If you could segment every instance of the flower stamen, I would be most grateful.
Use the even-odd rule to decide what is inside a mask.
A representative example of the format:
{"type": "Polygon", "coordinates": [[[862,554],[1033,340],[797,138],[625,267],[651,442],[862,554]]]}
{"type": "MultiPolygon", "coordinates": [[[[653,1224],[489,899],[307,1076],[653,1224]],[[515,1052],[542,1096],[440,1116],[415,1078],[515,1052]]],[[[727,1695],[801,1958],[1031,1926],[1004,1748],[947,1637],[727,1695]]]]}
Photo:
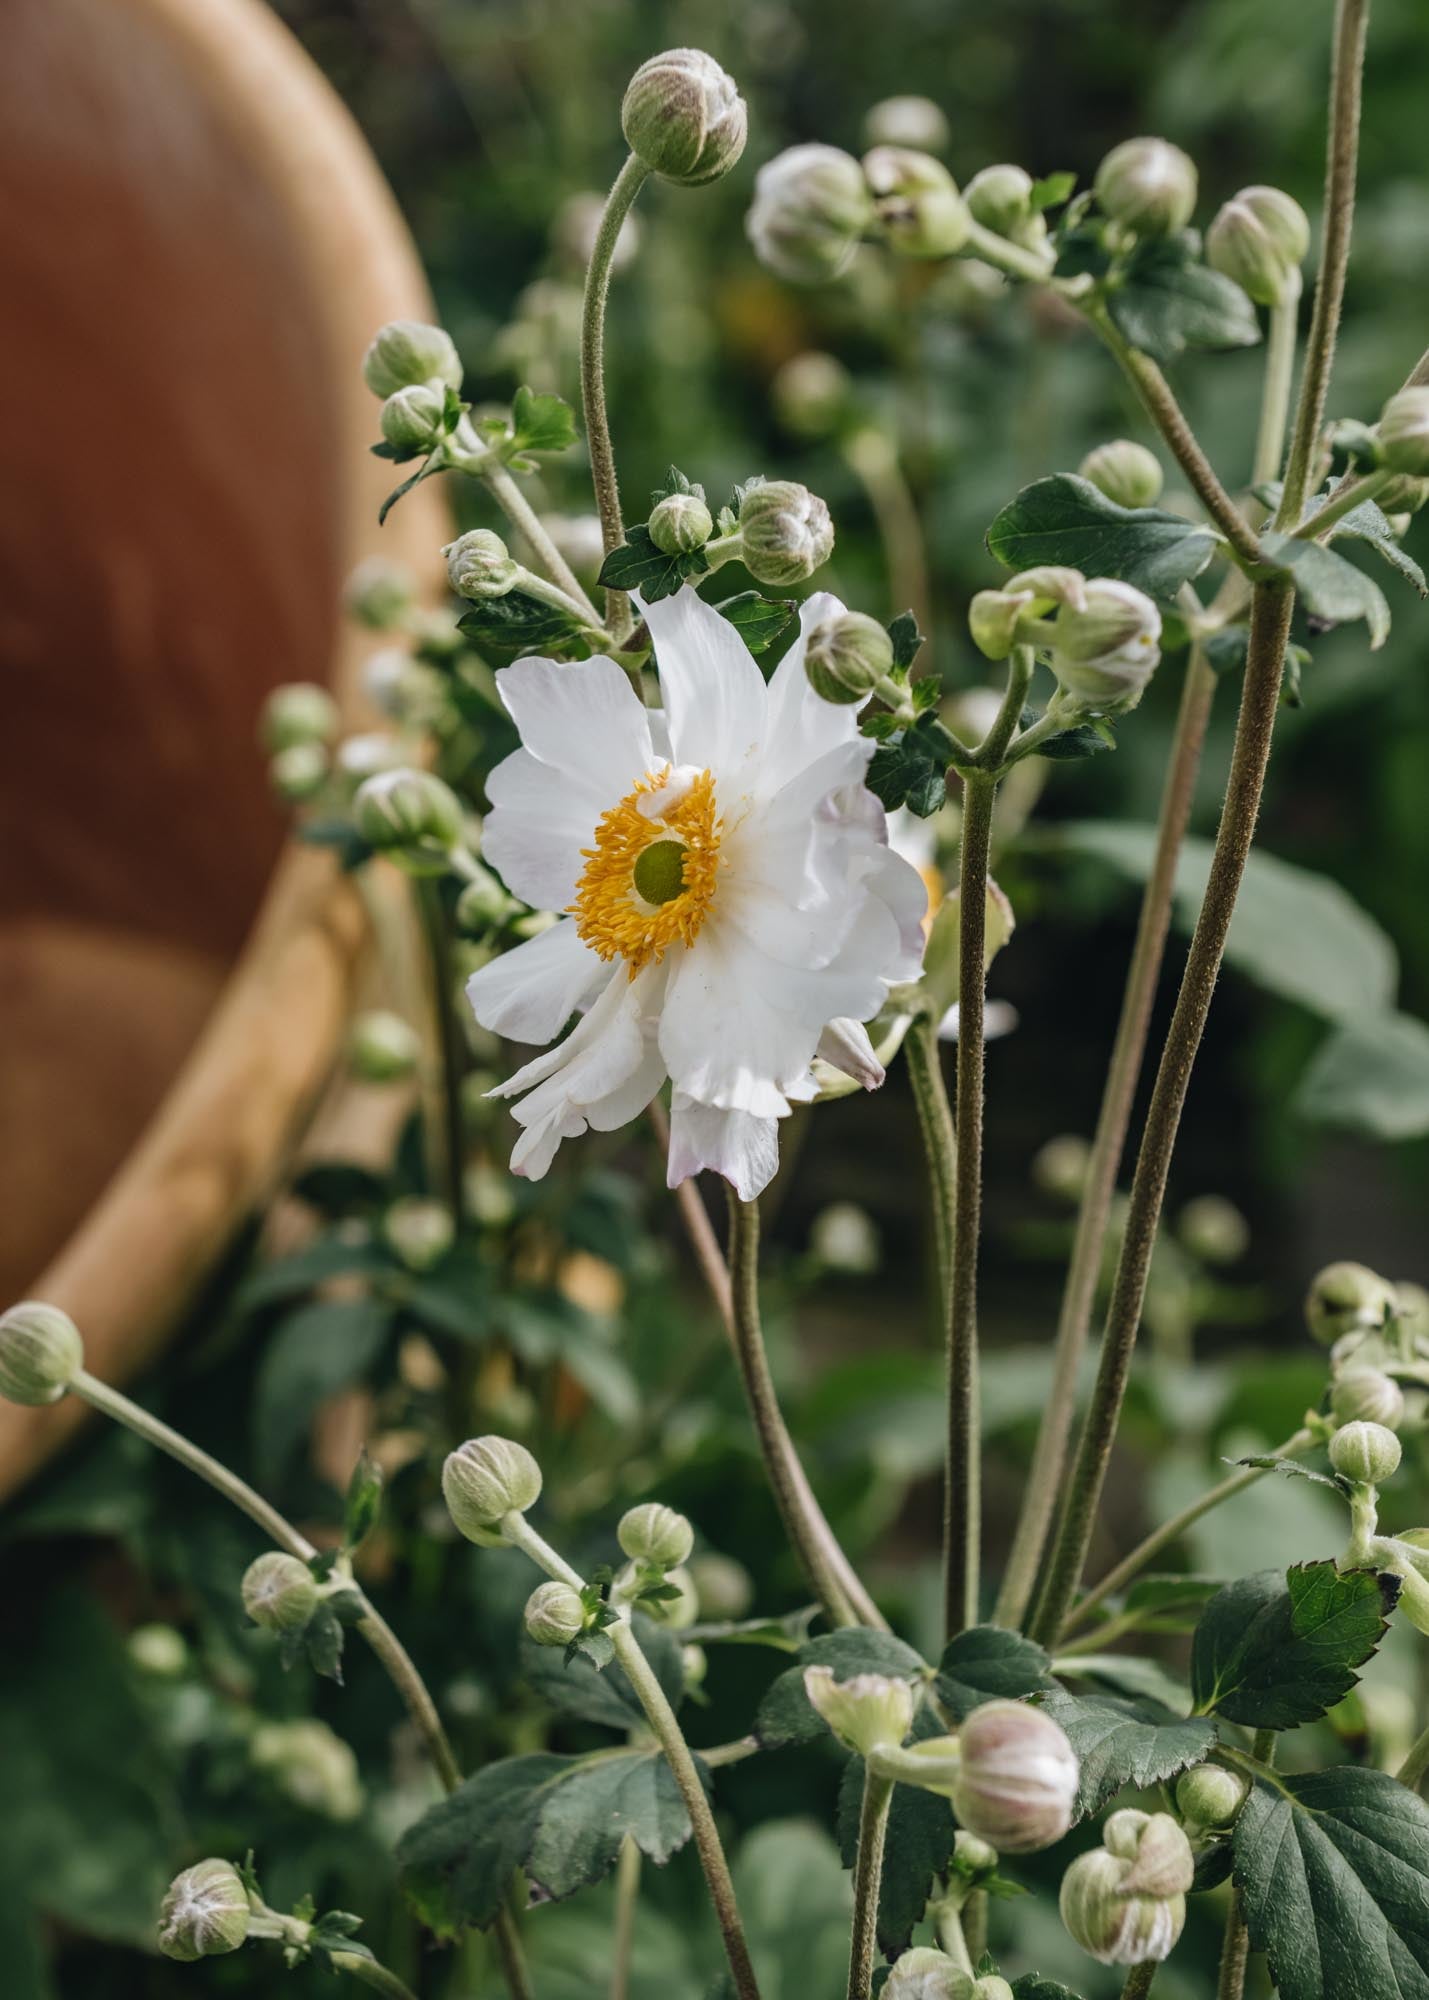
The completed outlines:
{"type": "Polygon", "coordinates": [[[592,847],[582,851],[586,861],[569,914],[575,918],[578,935],[603,959],[625,958],[631,979],[675,944],[693,945],[711,906],[717,882],[722,824],[716,813],[713,776],[707,769],[691,777],[682,771],[671,786],[672,770],[668,767],[644,779],[598,821],[592,847]],[[655,797],[667,787],[679,796],[662,811],[655,797]]]}

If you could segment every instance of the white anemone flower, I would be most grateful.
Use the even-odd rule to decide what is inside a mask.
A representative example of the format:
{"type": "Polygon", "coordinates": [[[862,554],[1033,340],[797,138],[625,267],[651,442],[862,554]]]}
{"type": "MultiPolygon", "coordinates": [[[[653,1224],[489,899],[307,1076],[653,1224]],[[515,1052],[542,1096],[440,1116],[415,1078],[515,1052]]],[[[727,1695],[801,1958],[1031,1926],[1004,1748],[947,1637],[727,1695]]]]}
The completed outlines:
{"type": "Polygon", "coordinates": [[[482,852],[514,894],[564,916],[550,928],[476,972],[466,990],[478,1022],[519,1042],[549,1044],[575,1012],[582,1017],[567,1037],[498,1086],[524,1130],[511,1157],[514,1172],[539,1179],[564,1138],[618,1127],[643,1111],[669,1077],[672,1091],[669,1185],[710,1167],[752,1200],[778,1168],[777,1121],[816,1092],[810,1066],[818,1053],[871,1089],[884,1079],[863,1025],[881,1009],[890,984],[918,976],[926,891],[915,870],[888,849],[883,809],[863,783],[873,744],[858,735],[855,710],[821,701],[804,678],[804,649],[810,630],[845,607],[825,592],[803,604],[799,635],[767,685],[735,629],[689,587],[647,608],[665,707],[647,711],[618,665],[604,657],[573,665],[527,657],[496,676],[523,743],[490,774],[482,852]]]}

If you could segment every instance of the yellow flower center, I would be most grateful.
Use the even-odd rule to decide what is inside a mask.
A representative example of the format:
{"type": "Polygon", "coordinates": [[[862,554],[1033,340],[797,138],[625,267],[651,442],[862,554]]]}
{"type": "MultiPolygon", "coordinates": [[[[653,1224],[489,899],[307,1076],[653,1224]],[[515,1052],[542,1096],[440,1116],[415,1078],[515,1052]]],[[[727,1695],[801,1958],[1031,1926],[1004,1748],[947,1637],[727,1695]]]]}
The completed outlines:
{"type": "Polygon", "coordinates": [[[700,930],[716,893],[722,823],[716,813],[713,775],[702,771],[667,808],[658,800],[673,775],[668,767],[642,781],[598,821],[592,847],[582,851],[586,861],[569,913],[575,918],[578,935],[603,959],[625,958],[631,980],[649,964],[658,963],[673,944],[692,945],[700,930]]]}

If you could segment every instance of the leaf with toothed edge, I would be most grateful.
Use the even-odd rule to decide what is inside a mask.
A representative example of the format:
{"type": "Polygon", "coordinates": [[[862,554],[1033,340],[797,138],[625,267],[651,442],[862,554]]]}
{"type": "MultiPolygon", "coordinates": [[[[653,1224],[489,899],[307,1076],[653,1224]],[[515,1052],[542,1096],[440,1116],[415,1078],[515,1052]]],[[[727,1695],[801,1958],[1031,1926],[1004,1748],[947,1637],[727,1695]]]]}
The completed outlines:
{"type": "Polygon", "coordinates": [[[1226,1586],[1206,1607],[1193,1638],[1191,1670],[1193,1696],[1198,1714],[1215,1714],[1250,1728],[1287,1729],[1319,1718],[1357,1685],[1357,1670],[1377,1652],[1400,1588],[1398,1578],[1366,1569],[1342,1571],[1329,1560],[1258,1573],[1226,1586]]]}
{"type": "Polygon", "coordinates": [[[1205,1719],[1180,1717],[1155,1700],[1107,1695],[1071,1696],[1055,1692],[1039,1705],[1064,1731],[1078,1759],[1080,1775],[1075,1814],[1079,1819],[1098,1811],[1124,1788],[1147,1789],[1168,1779],[1202,1760],[1217,1740],[1214,1724],[1205,1719]]]}

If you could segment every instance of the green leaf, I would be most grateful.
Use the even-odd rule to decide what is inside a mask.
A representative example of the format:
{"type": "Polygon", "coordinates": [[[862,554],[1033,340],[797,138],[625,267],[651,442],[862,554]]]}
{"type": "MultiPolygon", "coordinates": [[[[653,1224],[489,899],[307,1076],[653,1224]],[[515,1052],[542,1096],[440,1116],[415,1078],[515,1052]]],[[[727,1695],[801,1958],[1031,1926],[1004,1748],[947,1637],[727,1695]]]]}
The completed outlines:
{"type": "Polygon", "coordinates": [[[926,640],[918,627],[915,615],[908,609],[891,620],[886,628],[893,648],[893,664],[896,671],[906,671],[912,664],[926,640]]]}
{"type": "Polygon", "coordinates": [[[942,1656],[934,1684],[935,1697],[958,1723],[980,1704],[998,1698],[1019,1700],[1054,1689],[1048,1654],[1040,1645],[1016,1632],[993,1625],[981,1625],[962,1632],[949,1643],[942,1656]]]}
{"type": "MultiPolygon", "coordinates": [[[[908,1946],[914,1929],[924,1915],[935,1877],[946,1869],[953,1853],[956,1829],[948,1799],[916,1787],[899,1784],[894,1788],[888,1818],[876,1927],[878,1943],[890,1961],[908,1946]]],[[[864,1760],[856,1755],[847,1762],[839,1788],[836,1825],[844,1867],[852,1869],[856,1861],[865,1772],[864,1760]]],[[[942,1726],[936,1717],[924,1710],[914,1737],[940,1734],[942,1726]]]]}
{"type": "Polygon", "coordinates": [[[1306,1118],[1395,1143],[1429,1133],[1429,1026],[1415,1017],[1389,1010],[1344,1022],[1323,1043],[1302,1078],[1295,1096],[1295,1108],[1306,1118]]]}
{"type": "Polygon", "coordinates": [[[1204,1606],[1223,1586],[1224,1579],[1202,1574],[1151,1574],[1144,1574],[1132,1583],[1123,1599],[1124,1608],[1158,1616],[1185,1608],[1204,1606]]]}
{"type": "Polygon", "coordinates": [[[1057,474],[1026,486],[996,517],[987,531],[987,545],[994,556],[1015,572],[1042,565],[1071,566],[1090,576],[1120,578],[1154,596],[1169,598],[1207,566],[1217,546],[1217,538],[1208,527],[1154,508],[1125,509],[1109,499],[1089,481],[1075,475],[1057,474]]]}
{"type": "Polygon", "coordinates": [[[580,636],[581,624],[572,614],[515,588],[504,596],[475,603],[458,621],[458,627],[480,651],[506,658],[536,652],[564,651],[581,658],[589,657],[589,647],[580,636]]]}
{"type": "MultiPolygon", "coordinates": [[[[399,501],[425,479],[446,470],[443,439],[431,452],[416,472],[402,482],[388,494],[379,507],[378,516],[378,526],[384,525],[389,514],[399,501]]],[[[388,455],[379,447],[373,447],[381,455],[388,455]]]]}
{"type": "Polygon", "coordinates": [[[1287,1729],[1318,1718],[1346,1696],[1359,1680],[1356,1671],[1377,1651],[1398,1592],[1398,1580],[1367,1570],[1340,1571],[1330,1560],[1295,1566],[1286,1573],[1264,1571],[1229,1585],[1209,1603],[1195,1631],[1192,1650],[1192,1692],[1198,1714],[1214,1713],[1250,1728],[1287,1729]]]}
{"type": "Polygon", "coordinates": [[[762,653],[783,634],[797,609],[796,601],[769,599],[756,590],[747,590],[713,605],[739,633],[751,655],[762,653]]]}
{"type": "Polygon", "coordinates": [[[1235,1827],[1235,1867],[1253,1948],[1267,1952],[1276,1991],[1287,2000],[1429,2000],[1429,1810],[1414,1793],[1383,1772],[1353,1767],[1256,1782],[1235,1827]]]}
{"type": "Polygon", "coordinates": [[[365,1297],[338,1301],[315,1301],[284,1319],[266,1349],[258,1371],[254,1401],[255,1450],[262,1484],[277,1481],[306,1432],[313,1415],[322,1400],[366,1376],[380,1355],[393,1325],[392,1308],[380,1299],[365,1297]]]}
{"type": "Polygon", "coordinates": [[[344,1512],[344,1547],[350,1552],[356,1551],[366,1539],[375,1525],[380,1513],[384,1480],[381,1466],[370,1456],[365,1444],[360,1453],[347,1489],[344,1512]]]}
{"type": "Polygon", "coordinates": [[[1082,2000],[1080,1996],[1058,1981],[1044,1979],[1038,1973],[1030,1973],[1021,1977],[1012,1983],[1013,2000],[1082,2000]]]}
{"type": "Polygon", "coordinates": [[[1173,236],[1143,240],[1110,280],[1107,307],[1119,331],[1135,347],[1159,363],[1170,363],[1188,348],[1220,350],[1256,345],[1262,336],[1254,305],[1237,284],[1199,262],[1199,237],[1189,230],[1173,236]]]}
{"type": "MultiPolygon", "coordinates": [[[[1392,1002],[1399,972],[1393,944],[1380,926],[1333,881],[1257,851],[1250,855],[1227,942],[1226,958],[1263,987],[1334,1021],[1383,1012],[1392,1002]]],[[[1077,851],[1092,854],[1139,883],[1146,879],[1155,850],[1154,828],[1113,822],[1081,821],[1058,827],[1056,839],[1077,851]]],[[[1205,889],[1213,850],[1209,842],[1194,839],[1184,842],[1175,880],[1175,916],[1185,929],[1193,926],[1205,889]]]]}
{"type": "MultiPolygon", "coordinates": [[[[821,1827],[806,1819],[789,1819],[761,1824],[742,1840],[733,1858],[732,1869],[738,1906],[742,1913],[765,2000],[821,1999],[844,1991],[852,1900],[851,1887],[834,1843],[821,1827]]],[[[649,1986],[649,2000],[667,2000],[664,1981],[649,1986]]],[[[702,2000],[715,2000],[706,1982],[702,2000]]]]}
{"type": "Polygon", "coordinates": [[[765,1647],[788,1653],[797,1653],[808,1641],[809,1626],[820,1613],[818,1605],[810,1604],[778,1617],[702,1622],[684,1629],[681,1636],[689,1642],[703,1645],[724,1643],[765,1647]]]}
{"type": "MultiPolygon", "coordinates": [[[[578,1654],[567,1661],[559,1648],[538,1645],[525,1635],[521,1644],[521,1676],[531,1691],[562,1715],[628,1732],[645,1724],[645,1714],[622,1668],[613,1664],[599,1672],[589,1659],[578,1654]]],[[[684,1682],[680,1640],[673,1632],[638,1613],[632,1620],[632,1631],[672,1707],[678,1709],[683,1698],[684,1682]]]]}
{"type": "MultiPolygon", "coordinates": [[[[1429,583],[1421,567],[1403,548],[1388,518],[1375,500],[1369,499],[1354,508],[1331,528],[1330,541],[1344,538],[1364,540],[1398,574],[1411,583],[1421,596],[1429,596],[1429,583]]],[[[1334,489],[1332,482],[1321,497],[1329,498],[1334,489]]]]}
{"type": "Polygon", "coordinates": [[[1054,1662],[1056,1672],[1068,1681],[1090,1680],[1099,1690],[1134,1699],[1146,1699],[1174,1713],[1184,1713],[1190,1706],[1189,1689],[1159,1660],[1132,1653],[1078,1653],[1054,1662]]]}
{"type": "Polygon", "coordinates": [[[1390,631],[1390,608],[1382,590],[1369,576],[1328,547],[1274,531],[1261,536],[1270,571],[1280,570],[1292,577],[1300,600],[1315,627],[1323,629],[1362,619],[1368,624],[1371,650],[1381,648],[1390,631]]]}
{"type": "Polygon", "coordinates": [[[1079,1761],[1080,1773],[1076,1810],[1079,1818],[1098,1811],[1121,1790],[1129,1786],[1141,1790],[1157,1785],[1203,1759],[1216,1740],[1215,1725],[1201,1718],[1183,1718],[1151,1698],[1097,1694],[1075,1697],[1059,1692],[1048,1696],[1040,1705],[1063,1728],[1079,1761]]]}
{"type": "Polygon", "coordinates": [[[1042,177],[1034,181],[1029,197],[1030,207],[1035,214],[1063,204],[1071,197],[1076,185],[1076,174],[1071,171],[1057,171],[1042,177]]]}
{"type": "Polygon", "coordinates": [[[927,817],[938,810],[946,798],[947,751],[942,728],[936,716],[928,712],[900,734],[881,743],[871,760],[865,782],[889,811],[906,804],[918,817],[927,817]]]}
{"type": "Polygon", "coordinates": [[[927,1677],[927,1666],[915,1650],[891,1634],[871,1628],[851,1627],[818,1637],[800,1648],[798,1665],[778,1676],[765,1693],[755,1720],[755,1734],[766,1749],[827,1738],[827,1727],[808,1702],[803,1683],[804,1669],[810,1665],[829,1665],[840,1682],[868,1672],[920,1681],[927,1677]]]}
{"type": "Polygon", "coordinates": [[[388,1269],[391,1262],[383,1249],[364,1236],[355,1240],[344,1232],[318,1238],[298,1252],[257,1268],[241,1282],[232,1299],[235,1310],[242,1315],[252,1314],[313,1291],[334,1277],[351,1274],[369,1276],[388,1269]]]}
{"type": "Polygon", "coordinates": [[[564,450],[575,443],[577,435],[574,412],[570,405],[555,394],[535,392],[525,385],[515,392],[512,410],[512,448],[517,452],[537,451],[550,452],[564,450]]]}
{"type": "Polygon", "coordinates": [[[1036,747],[1036,755],[1057,760],[1078,760],[1116,746],[1114,731],[1107,721],[1099,720],[1070,728],[1046,739],[1036,747]]]}
{"type": "Polygon", "coordinates": [[[638,590],[646,602],[654,602],[674,594],[684,582],[707,572],[710,566],[703,549],[667,555],[654,545],[647,526],[641,524],[626,528],[626,542],[605,555],[597,580],[603,586],[629,592],[638,590]]]}

